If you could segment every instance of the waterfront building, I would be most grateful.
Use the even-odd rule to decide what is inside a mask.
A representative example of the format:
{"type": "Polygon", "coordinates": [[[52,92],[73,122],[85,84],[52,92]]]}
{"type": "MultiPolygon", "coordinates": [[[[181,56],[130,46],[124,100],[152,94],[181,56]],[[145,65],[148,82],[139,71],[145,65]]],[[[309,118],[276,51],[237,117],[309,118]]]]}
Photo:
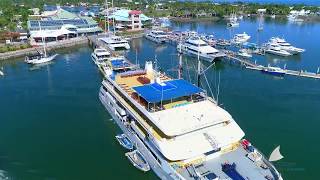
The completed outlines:
{"type": "Polygon", "coordinates": [[[42,39],[44,39],[48,42],[62,40],[79,36],[89,35],[92,34],[96,34],[102,31],[97,22],[90,17],[86,17],[80,16],[70,12],[63,9],[58,6],[56,10],[50,11],[45,11],[41,14],[37,20],[29,20],[27,23],[31,41],[30,41],[32,45],[39,45],[42,43],[42,39]]]}
{"type": "Polygon", "coordinates": [[[142,29],[144,24],[151,21],[152,19],[143,14],[141,11],[135,10],[121,9],[113,12],[112,15],[109,16],[109,19],[114,19],[116,25],[121,25],[126,27],[127,29],[136,30],[142,29]]]}

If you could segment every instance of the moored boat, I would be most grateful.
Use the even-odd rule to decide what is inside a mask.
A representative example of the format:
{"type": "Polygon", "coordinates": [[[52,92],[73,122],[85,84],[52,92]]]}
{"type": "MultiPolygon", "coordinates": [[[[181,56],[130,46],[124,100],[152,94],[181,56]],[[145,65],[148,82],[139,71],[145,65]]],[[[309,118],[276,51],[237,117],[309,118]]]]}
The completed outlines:
{"type": "Polygon", "coordinates": [[[262,68],[262,69],[261,71],[265,73],[273,75],[282,76],[286,74],[286,71],[285,70],[278,67],[273,67],[268,65],[267,67],[262,68]]]}
{"type": "Polygon", "coordinates": [[[266,53],[272,54],[280,56],[291,56],[292,54],[287,51],[282,49],[278,44],[273,43],[269,43],[268,45],[267,43],[267,46],[265,50],[266,53]]]}
{"type": "Polygon", "coordinates": [[[120,135],[115,136],[120,145],[129,150],[132,150],[133,149],[133,145],[130,139],[124,134],[120,134],[120,135]]]}
{"type": "Polygon", "coordinates": [[[105,49],[103,48],[98,48],[94,49],[94,50],[91,55],[92,59],[96,65],[102,64],[107,62],[105,61],[109,60],[107,59],[111,57],[111,53],[105,49]]]}
{"type": "Polygon", "coordinates": [[[145,34],[145,38],[157,43],[162,44],[160,43],[165,43],[167,40],[167,35],[164,31],[160,30],[152,30],[150,31],[145,34]]]}
{"type": "Polygon", "coordinates": [[[192,56],[197,57],[199,56],[200,59],[212,62],[226,56],[225,53],[222,52],[212,47],[204,41],[199,37],[192,37],[187,40],[187,41],[183,43],[179,43],[177,46],[177,50],[180,54],[181,53],[187,54],[192,56]]]}
{"type": "Polygon", "coordinates": [[[138,150],[135,150],[131,152],[128,152],[125,154],[126,156],[133,165],[140,170],[146,172],[150,170],[150,167],[148,163],[144,157],[138,150]]]}

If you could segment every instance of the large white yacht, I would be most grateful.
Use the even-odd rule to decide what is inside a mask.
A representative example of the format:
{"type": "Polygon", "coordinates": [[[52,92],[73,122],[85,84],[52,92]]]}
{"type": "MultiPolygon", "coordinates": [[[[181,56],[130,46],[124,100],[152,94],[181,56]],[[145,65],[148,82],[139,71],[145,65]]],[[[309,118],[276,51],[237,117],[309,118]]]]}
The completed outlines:
{"type": "Polygon", "coordinates": [[[192,37],[183,43],[179,43],[177,46],[177,49],[179,53],[182,53],[191,55],[196,57],[199,56],[199,58],[207,61],[211,62],[217,59],[217,58],[221,58],[226,56],[225,53],[221,52],[218,50],[214,48],[209,45],[199,37],[192,37]]]}
{"type": "Polygon", "coordinates": [[[282,38],[277,37],[273,37],[270,39],[270,43],[274,43],[280,46],[280,48],[292,54],[297,54],[305,52],[305,49],[298,48],[293,46],[284,39],[282,38]]]}
{"type": "Polygon", "coordinates": [[[281,56],[288,56],[293,55],[287,51],[282,49],[281,46],[277,45],[279,44],[273,43],[268,43],[265,51],[267,53],[276,55],[281,56]]]}
{"type": "Polygon", "coordinates": [[[126,50],[130,49],[130,45],[129,45],[128,41],[119,36],[110,35],[109,37],[105,37],[98,39],[104,42],[108,47],[109,48],[114,51],[122,50],[126,50]]]}
{"type": "Polygon", "coordinates": [[[167,39],[167,35],[164,31],[160,30],[152,30],[148,32],[145,35],[146,38],[157,43],[165,43],[167,39]]]}
{"type": "Polygon", "coordinates": [[[252,37],[250,36],[246,33],[245,32],[241,34],[236,34],[232,40],[231,41],[236,44],[241,44],[246,42],[252,37]]]}
{"type": "Polygon", "coordinates": [[[213,99],[207,96],[206,91],[182,79],[173,79],[155,70],[152,63],[147,61],[144,69],[138,69],[126,71],[117,71],[111,68],[109,73],[106,73],[105,78],[100,89],[99,98],[114,120],[121,129],[127,136],[141,154],[150,167],[160,179],[177,179],[181,180],[198,179],[209,179],[213,180],[233,179],[244,180],[248,179],[255,180],[282,180],[281,176],[272,164],[247,140],[243,139],[245,134],[229,113],[217,105],[213,99]]]}
{"type": "Polygon", "coordinates": [[[107,59],[111,57],[111,53],[105,49],[103,48],[97,48],[93,51],[95,52],[92,52],[91,57],[92,55],[92,59],[96,65],[103,64],[107,62],[105,61],[109,60],[107,59]]]}

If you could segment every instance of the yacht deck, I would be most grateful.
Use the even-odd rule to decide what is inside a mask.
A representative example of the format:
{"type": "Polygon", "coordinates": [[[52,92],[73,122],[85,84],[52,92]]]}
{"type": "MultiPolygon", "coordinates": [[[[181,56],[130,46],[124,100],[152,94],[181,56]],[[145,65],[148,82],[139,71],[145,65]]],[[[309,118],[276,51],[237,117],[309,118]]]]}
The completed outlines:
{"type": "Polygon", "coordinates": [[[267,168],[263,168],[259,166],[254,162],[247,157],[248,152],[240,145],[236,150],[218,156],[199,164],[178,169],[178,171],[181,175],[187,179],[194,179],[200,175],[205,179],[209,179],[206,176],[213,173],[221,179],[233,179],[226,174],[226,173],[222,171],[222,164],[226,163],[230,164],[235,163],[236,165],[236,170],[243,178],[247,180],[266,180],[266,177],[274,177],[272,180],[277,180],[273,175],[269,167],[267,168]]]}

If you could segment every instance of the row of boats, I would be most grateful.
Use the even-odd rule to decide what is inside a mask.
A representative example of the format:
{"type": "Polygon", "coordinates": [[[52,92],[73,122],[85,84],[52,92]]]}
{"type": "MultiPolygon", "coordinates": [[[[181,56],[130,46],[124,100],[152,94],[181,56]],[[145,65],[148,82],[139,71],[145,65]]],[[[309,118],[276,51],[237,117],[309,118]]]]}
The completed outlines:
{"type": "MultiPolygon", "coordinates": [[[[217,180],[231,179],[282,180],[281,175],[269,161],[248,141],[243,139],[245,134],[229,113],[217,105],[215,100],[207,95],[206,91],[182,79],[173,78],[155,68],[152,61],[146,61],[144,69],[136,66],[123,56],[114,56],[112,52],[102,48],[96,48],[92,54],[92,59],[104,75],[104,79],[99,92],[99,99],[123,133],[116,137],[119,143],[131,152],[126,153],[127,158],[134,166],[143,171],[151,169],[162,179],[179,179],[183,180],[194,179],[213,179],[217,180]]],[[[190,46],[210,48],[197,39],[190,39],[190,46]]]]}
{"type": "MultiPolygon", "coordinates": [[[[215,48],[218,45],[229,45],[233,44],[241,47],[250,40],[251,36],[246,33],[235,34],[235,35],[229,42],[231,43],[222,43],[218,43],[218,40],[211,35],[200,35],[195,32],[191,32],[179,40],[177,40],[178,42],[177,48],[178,52],[187,54],[195,56],[199,55],[201,59],[207,60],[211,62],[226,55],[223,52],[215,48]]],[[[273,37],[265,44],[261,48],[263,52],[275,55],[282,56],[289,56],[294,55],[305,52],[305,49],[294,47],[283,38],[273,37]]],[[[164,31],[158,30],[152,30],[144,34],[146,38],[157,43],[163,43],[167,42],[170,35],[164,31]]],[[[237,55],[247,58],[252,58],[251,52],[246,49],[241,49],[237,55]]],[[[182,37],[185,34],[181,33],[182,37]]],[[[257,45],[254,46],[257,48],[257,45]]]]}

